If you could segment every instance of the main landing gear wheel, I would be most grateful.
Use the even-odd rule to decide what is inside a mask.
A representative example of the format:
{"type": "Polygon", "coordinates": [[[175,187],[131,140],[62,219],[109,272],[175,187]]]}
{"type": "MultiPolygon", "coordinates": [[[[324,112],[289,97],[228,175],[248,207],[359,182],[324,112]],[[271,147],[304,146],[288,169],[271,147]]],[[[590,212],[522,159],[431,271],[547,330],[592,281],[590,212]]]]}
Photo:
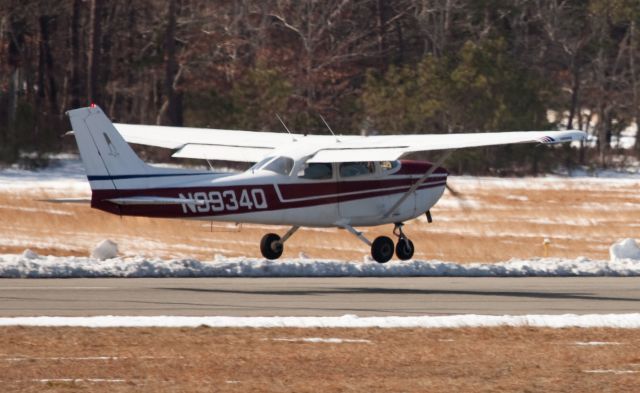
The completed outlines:
{"type": "Polygon", "coordinates": [[[401,260],[408,260],[412,258],[414,253],[414,246],[412,241],[407,238],[400,238],[396,246],[396,253],[397,257],[401,260]]]}
{"type": "Polygon", "coordinates": [[[394,245],[392,240],[388,237],[384,236],[380,236],[375,239],[371,246],[371,254],[374,260],[379,263],[385,263],[389,261],[392,257],[394,252],[394,245]]]}
{"type": "Polygon", "coordinates": [[[261,240],[260,247],[262,255],[266,258],[272,260],[277,259],[283,254],[284,246],[279,235],[273,233],[269,233],[264,236],[261,240]]]}

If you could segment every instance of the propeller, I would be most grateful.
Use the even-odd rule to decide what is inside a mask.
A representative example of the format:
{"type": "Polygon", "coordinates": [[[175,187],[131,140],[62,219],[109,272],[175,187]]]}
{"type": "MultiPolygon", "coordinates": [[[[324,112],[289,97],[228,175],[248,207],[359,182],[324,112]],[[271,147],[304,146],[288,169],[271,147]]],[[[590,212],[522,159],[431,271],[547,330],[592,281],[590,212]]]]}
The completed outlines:
{"type": "Polygon", "coordinates": [[[458,204],[460,209],[465,212],[469,212],[471,210],[466,197],[463,193],[457,190],[451,186],[447,183],[445,185],[446,190],[450,193],[451,196],[455,198],[458,204]]]}
{"type": "Polygon", "coordinates": [[[447,183],[445,183],[445,186],[447,190],[451,193],[451,195],[457,198],[464,198],[462,194],[458,191],[457,191],[447,183]]]}

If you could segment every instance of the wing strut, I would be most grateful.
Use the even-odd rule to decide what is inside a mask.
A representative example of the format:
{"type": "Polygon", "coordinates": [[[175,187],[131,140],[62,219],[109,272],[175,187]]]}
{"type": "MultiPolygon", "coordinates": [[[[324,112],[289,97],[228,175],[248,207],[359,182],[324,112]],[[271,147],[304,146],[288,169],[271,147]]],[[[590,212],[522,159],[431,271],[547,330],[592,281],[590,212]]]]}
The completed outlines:
{"type": "Polygon", "coordinates": [[[418,181],[406,192],[400,198],[383,216],[383,218],[386,218],[393,214],[404,201],[409,197],[411,193],[415,192],[435,171],[450,155],[455,149],[445,151],[438,161],[432,165],[418,181]]]}

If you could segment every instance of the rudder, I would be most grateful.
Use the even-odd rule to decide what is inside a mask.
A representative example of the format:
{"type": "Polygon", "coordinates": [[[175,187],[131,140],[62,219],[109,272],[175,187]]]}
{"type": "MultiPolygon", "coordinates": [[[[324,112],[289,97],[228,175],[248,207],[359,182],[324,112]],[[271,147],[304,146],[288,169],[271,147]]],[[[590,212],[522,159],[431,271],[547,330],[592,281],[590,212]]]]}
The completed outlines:
{"type": "Polygon", "coordinates": [[[85,167],[92,189],[117,189],[118,178],[128,175],[141,175],[153,173],[154,169],[142,161],[122,137],[101,109],[97,106],[86,107],[67,111],[79,149],[81,158],[85,167]]]}

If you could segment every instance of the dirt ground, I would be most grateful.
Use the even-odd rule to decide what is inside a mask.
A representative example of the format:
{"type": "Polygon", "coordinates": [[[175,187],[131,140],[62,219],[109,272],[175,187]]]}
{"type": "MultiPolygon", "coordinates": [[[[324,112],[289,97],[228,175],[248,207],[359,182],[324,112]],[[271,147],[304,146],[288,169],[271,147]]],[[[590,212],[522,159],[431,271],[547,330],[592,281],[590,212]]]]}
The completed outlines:
{"type": "Polygon", "coordinates": [[[233,329],[192,328],[178,329],[148,328],[131,329],[47,328],[5,327],[0,329],[0,382],[3,392],[201,392],[208,391],[251,392],[255,391],[306,392],[394,391],[417,392],[637,392],[640,381],[640,331],[619,329],[535,329],[531,328],[419,329],[233,329]],[[341,343],[302,341],[309,338],[342,339],[341,343]]]}
{"type": "MultiPolygon", "coordinates": [[[[602,180],[561,179],[550,182],[544,179],[477,179],[453,178],[448,182],[463,195],[458,198],[447,192],[442,199],[432,210],[434,222],[430,225],[423,216],[406,224],[405,231],[416,245],[415,258],[463,262],[492,262],[508,260],[512,258],[553,257],[608,259],[608,247],[623,237],[640,237],[640,181],[616,183],[606,179],[602,180]],[[545,237],[552,241],[546,250],[543,244],[545,237]]],[[[62,192],[33,189],[19,192],[0,190],[0,253],[21,253],[26,247],[45,255],[66,255],[87,256],[90,249],[105,238],[114,239],[123,255],[143,255],[151,257],[212,259],[214,255],[260,257],[259,240],[267,232],[283,233],[289,228],[174,220],[121,217],[90,209],[88,205],[47,203],[38,200],[50,197],[78,196],[62,192]]],[[[341,229],[302,229],[287,242],[283,258],[297,258],[301,255],[311,258],[361,260],[369,254],[368,247],[341,229]]],[[[380,235],[391,235],[392,225],[371,228],[361,228],[370,239],[380,235]]]]}

